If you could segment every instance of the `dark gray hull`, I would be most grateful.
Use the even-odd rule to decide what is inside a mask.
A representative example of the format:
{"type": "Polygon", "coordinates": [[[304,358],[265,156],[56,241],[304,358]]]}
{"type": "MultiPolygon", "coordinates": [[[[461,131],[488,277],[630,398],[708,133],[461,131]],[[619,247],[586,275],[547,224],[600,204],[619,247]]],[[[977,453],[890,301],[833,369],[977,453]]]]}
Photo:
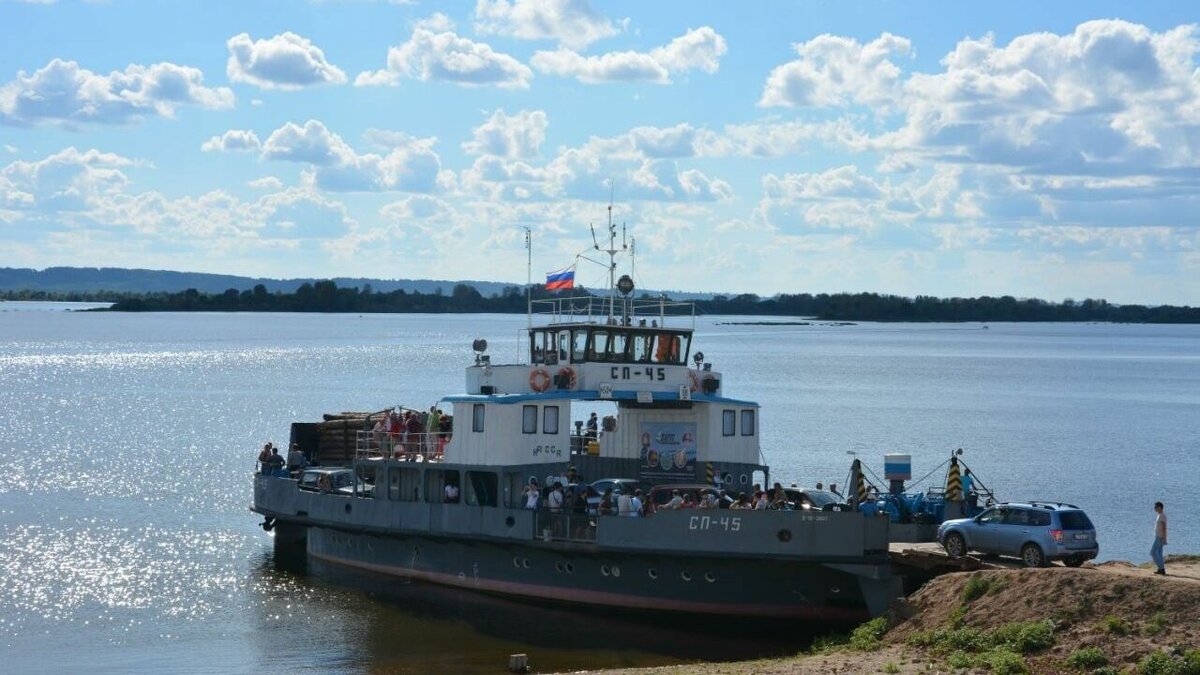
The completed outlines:
{"type": "Polygon", "coordinates": [[[593,546],[477,541],[415,535],[375,535],[313,526],[308,533],[307,553],[318,559],[384,574],[492,594],[630,610],[829,621],[848,624],[870,618],[880,583],[826,564],[800,561],[606,552],[593,546]]]}
{"type": "MultiPolygon", "coordinates": [[[[504,507],[375,498],[298,490],[294,479],[256,477],[254,510],[274,524],[276,546],[302,551],[317,559],[379,573],[493,594],[639,611],[680,612],[692,615],[747,616],[850,623],[881,614],[900,592],[900,579],[891,573],[887,519],[865,518],[859,513],[712,510],[664,511],[647,518],[569,516],[504,507]]],[[[449,465],[432,465],[439,470],[453,470],[449,465]]]]}

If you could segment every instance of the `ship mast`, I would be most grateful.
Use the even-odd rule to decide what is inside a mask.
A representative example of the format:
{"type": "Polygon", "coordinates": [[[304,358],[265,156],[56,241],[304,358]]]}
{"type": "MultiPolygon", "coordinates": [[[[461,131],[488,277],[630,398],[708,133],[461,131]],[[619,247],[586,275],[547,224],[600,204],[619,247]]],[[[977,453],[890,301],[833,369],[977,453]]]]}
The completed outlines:
{"type": "Polygon", "coordinates": [[[607,209],[608,213],[608,247],[605,251],[609,256],[609,317],[610,323],[615,317],[615,303],[617,295],[617,288],[616,271],[617,267],[616,258],[617,254],[628,249],[624,236],[624,227],[622,231],[622,248],[616,248],[616,225],[613,220],[613,206],[614,184],[610,178],[610,202],[607,209]]]}

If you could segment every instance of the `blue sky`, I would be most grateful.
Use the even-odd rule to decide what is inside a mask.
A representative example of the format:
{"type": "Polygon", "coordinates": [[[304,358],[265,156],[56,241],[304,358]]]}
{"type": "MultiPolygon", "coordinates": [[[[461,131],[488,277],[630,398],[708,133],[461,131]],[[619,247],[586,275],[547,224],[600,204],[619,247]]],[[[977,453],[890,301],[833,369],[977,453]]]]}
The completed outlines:
{"type": "MultiPolygon", "coordinates": [[[[565,266],[590,244],[587,223],[603,223],[611,180],[617,217],[637,241],[639,283],[646,287],[769,293],[867,291],[947,296],[989,294],[1179,304],[1200,304],[1200,230],[1197,223],[1200,164],[1200,36],[1187,3],[858,2],[733,3],[498,0],[446,4],[360,0],[246,2],[0,1],[0,266],[43,267],[57,265],[142,267],[264,276],[348,276],[525,280],[522,227],[534,232],[534,276],[565,266]]],[[[600,284],[605,271],[584,261],[577,275],[584,284],[600,284]]]]}

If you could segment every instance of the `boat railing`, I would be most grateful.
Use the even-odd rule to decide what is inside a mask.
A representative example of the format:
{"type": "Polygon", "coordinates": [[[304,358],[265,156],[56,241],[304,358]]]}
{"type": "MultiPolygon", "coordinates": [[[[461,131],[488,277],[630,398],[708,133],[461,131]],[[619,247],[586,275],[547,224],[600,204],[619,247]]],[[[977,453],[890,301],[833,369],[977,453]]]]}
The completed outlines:
{"type": "Polygon", "coordinates": [[[564,511],[558,512],[546,510],[538,510],[536,514],[534,536],[547,541],[595,542],[596,534],[598,517],[590,514],[564,511]]]}
{"type": "Polygon", "coordinates": [[[628,299],[593,296],[565,297],[536,300],[531,303],[531,313],[536,316],[549,318],[550,323],[587,323],[625,325],[641,325],[654,321],[654,325],[666,327],[668,320],[688,321],[694,329],[695,315],[695,303],[662,299],[628,299]]]}
{"type": "Polygon", "coordinates": [[[387,459],[434,462],[441,461],[446,447],[451,438],[452,433],[430,432],[422,433],[374,431],[363,430],[356,433],[355,446],[355,461],[387,459]]]}

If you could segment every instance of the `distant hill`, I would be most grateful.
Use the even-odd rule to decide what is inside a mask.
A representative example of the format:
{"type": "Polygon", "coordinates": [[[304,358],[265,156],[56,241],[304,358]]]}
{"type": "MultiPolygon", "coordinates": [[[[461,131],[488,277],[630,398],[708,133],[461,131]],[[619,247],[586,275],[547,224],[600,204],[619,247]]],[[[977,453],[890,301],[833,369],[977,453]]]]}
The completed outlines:
{"type": "MultiPolygon", "coordinates": [[[[113,268],[51,267],[43,270],[24,268],[0,268],[0,291],[42,291],[50,293],[91,293],[103,291],[136,293],[179,292],[192,288],[202,293],[221,293],[229,289],[248,290],[261,283],[269,292],[294,293],[303,283],[314,283],[325,278],[304,278],[278,279],[160,270],[113,268]]],[[[400,290],[434,295],[439,289],[448,296],[458,283],[471,285],[484,296],[499,295],[507,287],[517,286],[523,288],[524,284],[474,280],[380,279],[336,277],[332,279],[341,288],[370,286],[374,291],[389,292],[400,290]]],[[[712,294],[669,292],[672,297],[682,299],[709,298],[712,294]]]]}

